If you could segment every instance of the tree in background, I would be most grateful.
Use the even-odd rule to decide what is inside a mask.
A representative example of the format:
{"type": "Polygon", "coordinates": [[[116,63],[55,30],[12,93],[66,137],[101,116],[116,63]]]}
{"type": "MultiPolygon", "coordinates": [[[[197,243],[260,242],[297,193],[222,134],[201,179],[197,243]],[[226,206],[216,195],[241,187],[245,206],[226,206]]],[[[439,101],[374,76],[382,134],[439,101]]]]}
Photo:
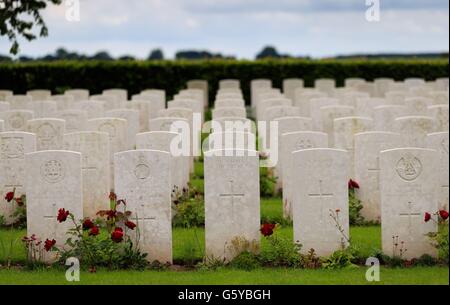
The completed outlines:
{"type": "Polygon", "coordinates": [[[256,59],[273,58],[280,58],[283,56],[279,54],[275,47],[271,46],[266,46],[261,52],[256,55],[256,59]]]}
{"type": "Polygon", "coordinates": [[[48,35],[48,29],[41,15],[41,11],[46,8],[49,3],[52,3],[57,5],[61,4],[62,0],[0,0],[0,35],[8,37],[12,44],[10,49],[10,53],[16,55],[19,51],[19,47],[18,38],[23,37],[29,41],[33,40],[37,38],[36,34],[33,33],[33,29],[37,27],[40,37],[44,37],[48,35]],[[31,15],[32,20],[28,20],[31,15]]]}
{"type": "Polygon", "coordinates": [[[148,60],[162,60],[164,59],[164,55],[162,50],[160,49],[155,49],[153,50],[152,50],[148,58],[148,60]]]}

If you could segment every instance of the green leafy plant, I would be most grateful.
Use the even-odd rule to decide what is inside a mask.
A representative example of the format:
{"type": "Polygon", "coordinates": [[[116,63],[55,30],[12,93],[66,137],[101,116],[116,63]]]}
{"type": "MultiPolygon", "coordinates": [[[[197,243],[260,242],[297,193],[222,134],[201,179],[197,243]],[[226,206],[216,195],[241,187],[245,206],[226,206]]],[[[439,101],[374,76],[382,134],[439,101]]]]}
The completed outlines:
{"type": "MultiPolygon", "coordinates": [[[[17,227],[15,228],[21,229],[26,228],[26,195],[21,195],[17,196],[15,187],[11,192],[8,192],[5,196],[6,204],[11,204],[15,205],[15,208],[11,216],[15,220],[11,227],[17,227]]],[[[6,222],[4,218],[3,220],[6,222]]]]}
{"type": "Polygon", "coordinates": [[[39,36],[44,37],[48,35],[48,29],[41,15],[41,10],[45,9],[49,3],[56,4],[61,4],[61,0],[28,0],[24,1],[10,0],[3,0],[5,7],[0,10],[0,36],[6,36],[12,43],[10,53],[17,54],[19,50],[19,45],[18,40],[21,36],[29,41],[36,39],[36,35],[33,31],[33,28],[40,27],[39,36]],[[30,18],[24,18],[25,15],[30,18]]]}
{"type": "Polygon", "coordinates": [[[427,212],[424,217],[426,222],[431,221],[435,221],[438,225],[438,232],[431,232],[427,234],[430,239],[432,244],[438,251],[438,255],[441,261],[447,264],[449,263],[449,225],[448,221],[449,215],[448,211],[442,210],[436,212],[432,215],[427,212]]]}
{"type": "Polygon", "coordinates": [[[266,239],[268,246],[262,250],[260,255],[262,264],[266,266],[277,267],[287,267],[300,268],[304,267],[304,261],[300,251],[302,246],[298,243],[293,243],[291,239],[281,236],[277,231],[278,225],[268,224],[263,224],[261,228],[261,233],[266,239]]]}
{"type": "Polygon", "coordinates": [[[260,196],[264,198],[269,198],[274,196],[275,194],[275,190],[277,179],[277,178],[273,176],[272,170],[266,167],[262,167],[261,169],[260,167],[260,196]]]}
{"type": "Polygon", "coordinates": [[[356,190],[360,187],[358,183],[354,180],[350,179],[348,183],[349,197],[349,219],[350,225],[361,225],[365,224],[365,222],[364,218],[360,213],[363,208],[361,201],[357,198],[356,194],[356,190]]]}
{"type": "Polygon", "coordinates": [[[358,266],[353,263],[354,257],[351,252],[352,251],[346,250],[337,250],[330,256],[324,259],[322,266],[324,269],[328,269],[335,270],[333,269],[351,268],[355,268],[358,266]]]}
{"type": "Polygon", "coordinates": [[[203,195],[190,185],[186,188],[185,188],[179,193],[176,187],[173,192],[172,200],[174,208],[174,212],[173,225],[176,227],[181,227],[185,228],[198,227],[204,226],[205,221],[204,208],[204,200],[203,195]]]}
{"type": "Polygon", "coordinates": [[[132,213],[126,209],[126,200],[117,200],[116,194],[110,193],[111,209],[97,212],[98,218],[94,220],[87,218],[83,220],[76,220],[74,215],[64,209],[59,209],[57,219],[61,223],[69,219],[73,225],[66,234],[68,237],[63,247],[57,248],[54,239],[52,247],[45,246],[45,251],[55,251],[60,258],[59,263],[63,265],[68,257],[77,257],[84,267],[89,267],[90,271],[95,271],[99,267],[106,267],[110,269],[133,269],[142,270],[147,266],[146,253],[142,253],[139,248],[140,233],[138,225],[131,221],[131,217],[132,213]]]}
{"type": "Polygon", "coordinates": [[[247,251],[243,251],[245,252],[242,252],[231,261],[229,265],[233,268],[249,271],[256,269],[261,266],[261,264],[260,259],[258,255],[252,252],[247,251]]]}

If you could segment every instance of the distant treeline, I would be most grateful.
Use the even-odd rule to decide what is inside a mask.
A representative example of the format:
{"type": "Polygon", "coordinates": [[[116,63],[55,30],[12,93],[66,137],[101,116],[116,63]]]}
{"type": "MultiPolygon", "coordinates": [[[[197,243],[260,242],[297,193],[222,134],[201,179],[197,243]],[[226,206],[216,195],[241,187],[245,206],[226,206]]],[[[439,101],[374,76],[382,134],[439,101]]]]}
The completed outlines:
{"type": "MultiPolygon", "coordinates": [[[[20,62],[45,61],[77,60],[88,61],[112,61],[116,60],[129,61],[138,60],[133,55],[126,55],[115,58],[106,51],[101,51],[91,56],[74,52],[70,52],[63,48],[59,48],[54,53],[39,57],[19,56],[16,60],[7,55],[0,55],[0,62],[11,62],[16,61],[20,62]]],[[[335,56],[329,59],[386,59],[415,59],[436,59],[449,58],[449,52],[445,53],[431,53],[401,54],[390,53],[382,54],[362,54],[335,56]]],[[[204,50],[185,50],[175,53],[175,60],[200,60],[211,59],[234,60],[235,56],[224,55],[220,53],[214,53],[204,50]]],[[[296,56],[279,53],[275,47],[271,46],[264,47],[256,56],[255,59],[311,59],[306,56],[296,56]]],[[[160,49],[153,49],[150,53],[146,60],[165,60],[164,52],[160,49]]]]}

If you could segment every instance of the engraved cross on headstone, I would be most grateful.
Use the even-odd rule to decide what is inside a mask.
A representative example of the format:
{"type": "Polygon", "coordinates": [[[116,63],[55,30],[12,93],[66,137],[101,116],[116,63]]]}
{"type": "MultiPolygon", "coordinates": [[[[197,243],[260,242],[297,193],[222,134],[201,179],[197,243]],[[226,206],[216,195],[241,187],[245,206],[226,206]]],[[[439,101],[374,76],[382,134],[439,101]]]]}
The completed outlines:
{"type": "Polygon", "coordinates": [[[46,220],[52,221],[53,223],[54,229],[54,233],[56,233],[58,211],[56,203],[52,203],[51,206],[50,212],[48,214],[48,211],[45,212],[43,218],[46,220]]]}
{"type": "Polygon", "coordinates": [[[376,160],[376,166],[373,168],[368,168],[368,171],[371,173],[376,173],[376,189],[379,190],[380,174],[381,168],[380,170],[379,161],[379,157],[377,157],[376,160]]]}
{"type": "Polygon", "coordinates": [[[413,212],[413,203],[410,201],[408,201],[408,212],[405,213],[405,212],[399,214],[400,217],[408,217],[408,229],[409,233],[411,233],[412,223],[412,218],[415,217],[420,217],[421,215],[421,213],[417,212],[413,212]]]}
{"type": "Polygon", "coordinates": [[[137,213],[136,214],[134,218],[136,221],[138,226],[140,222],[142,222],[142,226],[139,227],[139,231],[141,238],[142,239],[145,244],[146,242],[146,236],[145,231],[146,231],[145,227],[146,222],[155,221],[156,221],[156,217],[152,216],[146,216],[145,210],[149,208],[147,207],[146,209],[146,205],[142,203],[140,206],[139,212],[137,213]]]}
{"type": "Polygon", "coordinates": [[[232,221],[234,224],[235,220],[235,215],[234,211],[235,207],[235,198],[241,198],[245,196],[246,195],[242,193],[238,193],[234,191],[234,181],[232,180],[229,181],[230,185],[230,192],[228,193],[220,194],[220,197],[223,198],[230,198],[231,200],[231,206],[232,212],[231,210],[232,216],[232,221]]]}
{"type": "Polygon", "coordinates": [[[323,199],[327,198],[331,198],[335,195],[333,193],[325,192],[323,190],[323,180],[319,180],[319,188],[318,192],[309,193],[308,196],[311,197],[319,198],[320,200],[320,206],[321,220],[323,220],[323,209],[324,201],[323,199]]]}

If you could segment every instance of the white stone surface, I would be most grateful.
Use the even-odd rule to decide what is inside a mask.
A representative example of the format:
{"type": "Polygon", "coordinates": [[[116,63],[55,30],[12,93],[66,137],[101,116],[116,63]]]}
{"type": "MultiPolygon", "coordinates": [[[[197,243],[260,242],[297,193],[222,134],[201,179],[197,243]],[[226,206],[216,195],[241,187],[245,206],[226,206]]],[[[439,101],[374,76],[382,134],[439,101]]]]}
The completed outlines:
{"type": "Polygon", "coordinates": [[[78,132],[87,130],[87,124],[88,116],[86,111],[74,109],[72,110],[68,109],[70,110],[63,110],[58,112],[56,116],[61,119],[65,120],[65,132],[68,133],[78,132]]]}
{"type": "Polygon", "coordinates": [[[136,149],[143,149],[164,151],[170,153],[171,159],[171,188],[177,187],[180,190],[187,186],[189,179],[189,158],[184,156],[178,156],[172,153],[171,150],[172,141],[178,141],[179,134],[174,132],[164,131],[153,131],[151,132],[141,133],[136,135],[136,149]]]}
{"type": "Polygon", "coordinates": [[[427,144],[428,148],[432,149],[437,151],[439,155],[439,171],[435,173],[438,177],[438,185],[439,189],[437,194],[438,200],[439,208],[444,210],[449,211],[449,131],[445,132],[440,132],[428,134],[427,139],[427,144]]]}
{"type": "Polygon", "coordinates": [[[438,186],[438,178],[436,174],[439,170],[439,159],[436,151],[427,149],[409,148],[400,149],[387,150],[380,152],[380,180],[382,235],[382,249],[385,254],[391,256],[401,256],[400,250],[403,249],[402,258],[406,259],[417,258],[424,254],[435,256],[436,251],[426,234],[437,230],[437,224],[432,221],[424,222],[424,212],[434,213],[438,208],[437,196],[438,186]]]}
{"type": "Polygon", "coordinates": [[[244,250],[248,250],[235,245],[245,241],[251,244],[253,249],[258,251],[260,240],[260,208],[259,185],[259,158],[255,151],[245,151],[243,156],[236,156],[240,152],[234,151],[234,156],[224,156],[229,154],[224,151],[210,151],[205,154],[204,164],[205,168],[205,237],[206,257],[219,259],[230,260],[244,250]]]}
{"type": "Polygon", "coordinates": [[[127,121],[127,137],[128,149],[133,150],[136,146],[136,142],[135,138],[137,133],[139,133],[140,129],[139,120],[139,111],[130,109],[113,109],[115,110],[105,111],[105,115],[109,117],[114,117],[124,119],[127,121]]]}
{"type": "Polygon", "coordinates": [[[84,217],[97,218],[96,213],[101,210],[108,210],[110,207],[109,196],[111,181],[110,167],[109,134],[102,132],[85,131],[87,132],[77,132],[64,135],[64,150],[80,152],[82,155],[82,174],[83,196],[83,209],[84,217]]]}
{"type": "Polygon", "coordinates": [[[329,135],[329,143],[330,147],[334,147],[334,119],[345,117],[349,117],[354,115],[355,109],[354,107],[337,105],[332,105],[328,106],[320,107],[322,127],[321,130],[329,135]]]}
{"type": "Polygon", "coordinates": [[[449,106],[448,104],[446,105],[433,105],[429,107],[428,108],[428,115],[436,119],[436,131],[444,132],[449,130],[449,106]]]}
{"type": "Polygon", "coordinates": [[[293,205],[294,237],[294,241],[303,245],[301,252],[306,253],[312,248],[318,256],[327,256],[348,245],[349,231],[348,198],[348,179],[349,157],[346,151],[341,150],[317,148],[298,151],[293,153],[293,179],[295,183],[295,189],[293,205]],[[339,218],[337,223],[333,220],[332,215],[339,218]],[[338,228],[338,222],[341,227],[342,233],[338,228]]]}
{"type": "Polygon", "coordinates": [[[400,133],[404,136],[406,143],[407,147],[417,147],[426,148],[426,138],[427,134],[435,132],[436,128],[436,121],[434,118],[425,116],[406,116],[395,119],[394,124],[394,131],[400,133]]]}
{"type": "Polygon", "coordinates": [[[296,131],[298,132],[283,133],[279,144],[281,148],[280,158],[282,161],[282,186],[283,190],[282,194],[283,198],[283,216],[288,219],[292,219],[292,206],[296,182],[293,178],[292,170],[293,158],[292,152],[304,149],[319,148],[328,148],[328,136],[326,133],[309,131],[296,131]]]}
{"type": "Polygon", "coordinates": [[[223,117],[240,117],[245,118],[247,113],[246,114],[246,109],[242,107],[223,107],[219,108],[215,108],[212,112],[212,118],[215,119],[223,117]]]}
{"type": "MultiPolygon", "coordinates": [[[[58,210],[63,208],[73,214],[76,220],[83,219],[82,186],[81,161],[81,154],[76,152],[62,151],[44,151],[27,154],[25,157],[27,171],[26,176],[27,212],[27,236],[34,234],[43,241],[55,239],[57,248],[65,248],[66,239],[72,236],[66,234],[68,230],[73,228],[73,224],[70,220],[59,224],[57,220],[58,210]]],[[[46,262],[51,262],[55,260],[55,253],[44,251],[42,260],[46,262]]]]}
{"type": "Polygon", "coordinates": [[[126,200],[127,204],[127,209],[133,212],[131,216],[134,220],[138,227],[134,231],[128,230],[129,236],[138,242],[140,248],[144,253],[148,253],[147,260],[152,261],[158,261],[162,263],[172,263],[172,251],[171,198],[170,171],[170,153],[151,150],[136,150],[117,153],[115,156],[115,175],[116,177],[115,188],[118,198],[122,198],[126,200]]]}
{"type": "Polygon", "coordinates": [[[368,221],[381,222],[380,184],[380,176],[379,153],[384,150],[402,147],[402,136],[397,133],[373,131],[375,132],[365,132],[355,134],[354,139],[355,146],[354,151],[355,174],[354,177],[360,187],[357,191],[357,196],[363,206],[360,214],[368,221]]]}
{"type": "Polygon", "coordinates": [[[4,128],[5,131],[27,131],[27,121],[33,119],[33,113],[32,111],[24,110],[8,110],[10,111],[5,111],[1,113],[0,114],[0,119],[2,119],[3,120],[5,125],[4,128]]]}
{"type": "Polygon", "coordinates": [[[10,224],[14,223],[16,219],[13,215],[17,208],[16,203],[13,202],[7,203],[4,198],[6,193],[15,190],[15,194],[16,198],[25,195],[25,184],[28,171],[25,162],[25,154],[33,152],[36,150],[36,138],[34,134],[23,132],[0,132],[0,194],[2,195],[0,198],[0,215],[4,216],[6,224],[10,224]]]}
{"type": "Polygon", "coordinates": [[[36,144],[37,142],[36,151],[51,150],[61,150],[63,147],[63,136],[65,132],[65,121],[60,119],[32,119],[27,122],[28,130],[30,132],[36,134],[36,144]]]}

